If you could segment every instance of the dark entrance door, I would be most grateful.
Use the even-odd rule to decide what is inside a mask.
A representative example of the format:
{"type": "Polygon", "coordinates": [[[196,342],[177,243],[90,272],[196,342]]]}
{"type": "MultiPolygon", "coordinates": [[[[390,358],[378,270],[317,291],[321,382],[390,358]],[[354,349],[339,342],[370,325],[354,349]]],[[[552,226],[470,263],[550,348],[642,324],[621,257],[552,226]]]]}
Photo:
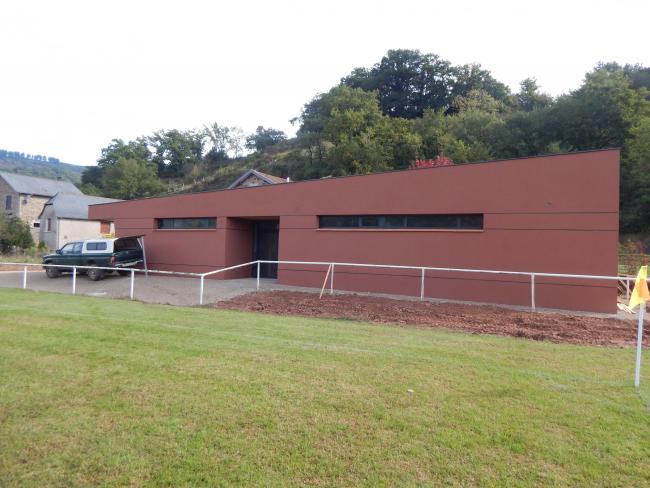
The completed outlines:
{"type": "MultiPolygon", "coordinates": [[[[253,221],[253,260],[270,260],[274,261],[278,260],[279,234],[279,221],[275,220],[266,220],[262,221],[253,221]]],[[[277,278],[277,264],[262,263],[260,266],[260,276],[266,278],[277,278]]],[[[257,276],[257,267],[253,265],[253,276],[257,276]]]]}

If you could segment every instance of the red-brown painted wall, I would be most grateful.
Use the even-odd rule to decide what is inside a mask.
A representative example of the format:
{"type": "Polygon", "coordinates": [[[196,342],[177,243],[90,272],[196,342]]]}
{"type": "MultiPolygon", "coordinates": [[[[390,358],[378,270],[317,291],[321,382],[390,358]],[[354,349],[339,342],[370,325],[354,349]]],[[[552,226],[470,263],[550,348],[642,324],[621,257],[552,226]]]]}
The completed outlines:
{"type": "MultiPolygon", "coordinates": [[[[201,272],[250,261],[252,244],[249,218],[280,218],[279,260],[329,261],[581,274],[617,275],[619,154],[616,149],[349,177],[165,197],[91,206],[90,219],[115,221],[117,235],[144,234],[151,268],[201,272]],[[448,213],[484,213],[484,231],[402,230],[326,230],[317,228],[317,215],[362,214],[443,214],[448,213]],[[162,217],[218,217],[217,230],[154,230],[154,219],[162,217]]],[[[528,279],[483,275],[428,273],[425,282],[425,296],[524,305],[531,303],[528,279]]],[[[616,283],[537,278],[537,306],[612,312],[616,311],[616,283]]],[[[419,295],[419,272],[401,272],[336,269],[334,288],[419,295]]],[[[280,283],[321,287],[324,268],[280,266],[280,283]]],[[[248,276],[250,271],[240,271],[228,277],[248,276]]]]}

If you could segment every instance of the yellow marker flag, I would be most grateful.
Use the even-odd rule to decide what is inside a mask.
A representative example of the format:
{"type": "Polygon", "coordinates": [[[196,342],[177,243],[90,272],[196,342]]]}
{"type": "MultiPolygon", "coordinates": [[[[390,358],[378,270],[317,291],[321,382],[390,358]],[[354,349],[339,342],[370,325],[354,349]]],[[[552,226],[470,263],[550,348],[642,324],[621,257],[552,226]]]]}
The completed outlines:
{"type": "Polygon", "coordinates": [[[629,307],[632,308],[636,307],[638,305],[642,304],[646,301],[650,300],[650,292],[648,288],[647,281],[647,266],[642,266],[639,271],[636,280],[634,288],[630,298],[629,307]]]}

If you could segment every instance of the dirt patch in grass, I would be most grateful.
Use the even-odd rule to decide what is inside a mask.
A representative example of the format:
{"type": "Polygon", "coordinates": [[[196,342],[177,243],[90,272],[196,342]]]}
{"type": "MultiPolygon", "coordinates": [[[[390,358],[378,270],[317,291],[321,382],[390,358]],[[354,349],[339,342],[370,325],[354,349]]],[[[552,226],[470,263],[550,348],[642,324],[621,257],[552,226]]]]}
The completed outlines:
{"type": "MultiPolygon", "coordinates": [[[[215,304],[220,308],[285,315],[292,315],[361,320],[376,323],[388,323],[410,326],[444,328],[464,331],[477,334],[492,334],[563,343],[624,346],[636,343],[636,323],[632,320],[628,321],[614,318],[539,312],[535,313],[509,309],[501,307],[446,303],[420,302],[352,294],[325,296],[320,300],[316,294],[284,291],[274,291],[244,295],[215,304]]],[[[645,339],[650,338],[650,327],[645,326],[645,339]]]]}
{"type": "MultiPolygon", "coordinates": [[[[13,264],[11,265],[0,265],[0,272],[5,271],[23,271],[25,266],[21,264],[13,264]]],[[[42,271],[41,267],[32,266],[28,266],[27,269],[28,272],[38,271],[42,271]]]]}

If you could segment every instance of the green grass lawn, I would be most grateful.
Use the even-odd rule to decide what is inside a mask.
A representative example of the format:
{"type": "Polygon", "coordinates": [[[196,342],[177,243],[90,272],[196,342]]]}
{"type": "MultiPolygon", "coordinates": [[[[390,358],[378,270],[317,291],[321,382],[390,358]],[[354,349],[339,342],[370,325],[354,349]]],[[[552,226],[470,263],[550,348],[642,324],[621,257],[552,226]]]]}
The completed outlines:
{"type": "Polygon", "coordinates": [[[0,290],[0,486],[219,486],[238,485],[401,486],[432,485],[473,486],[649,486],[650,477],[650,350],[644,357],[644,388],[640,394],[631,387],[635,352],[631,349],[580,347],[498,337],[372,325],[348,321],[324,320],[163,306],[17,290],[0,290]]]}

